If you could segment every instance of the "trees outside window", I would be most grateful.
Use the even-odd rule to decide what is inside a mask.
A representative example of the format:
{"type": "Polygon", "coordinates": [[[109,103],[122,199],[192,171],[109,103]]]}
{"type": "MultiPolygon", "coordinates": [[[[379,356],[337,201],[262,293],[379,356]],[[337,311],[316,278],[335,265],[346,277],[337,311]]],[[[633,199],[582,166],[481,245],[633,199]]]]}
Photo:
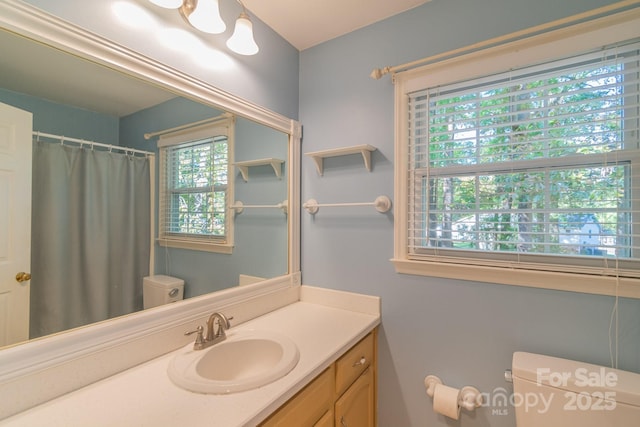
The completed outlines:
{"type": "Polygon", "coordinates": [[[422,180],[424,221],[420,225],[422,237],[416,247],[437,247],[489,251],[577,255],[603,255],[631,257],[629,204],[630,160],[618,160],[625,149],[624,129],[626,89],[636,91],[633,83],[625,89],[625,67],[616,60],[613,65],[590,64],[551,72],[546,76],[527,76],[516,82],[511,80],[492,82],[473,88],[459,88],[443,94],[442,88],[412,97],[412,106],[414,129],[414,174],[422,180]],[[591,223],[597,228],[584,228],[591,223]]]}

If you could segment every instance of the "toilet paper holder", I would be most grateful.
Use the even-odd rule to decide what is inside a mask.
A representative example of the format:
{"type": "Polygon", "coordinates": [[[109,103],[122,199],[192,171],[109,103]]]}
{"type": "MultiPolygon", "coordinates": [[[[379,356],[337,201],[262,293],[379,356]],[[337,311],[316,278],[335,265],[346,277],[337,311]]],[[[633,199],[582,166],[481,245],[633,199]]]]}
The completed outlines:
{"type": "MultiPolygon", "coordinates": [[[[458,401],[458,405],[468,411],[472,411],[476,408],[482,406],[483,402],[483,397],[477,388],[470,386],[464,386],[460,391],[458,401]]],[[[424,383],[426,388],[426,392],[429,397],[433,398],[436,386],[439,384],[444,385],[442,381],[438,376],[433,375],[429,375],[425,378],[424,383]]]]}

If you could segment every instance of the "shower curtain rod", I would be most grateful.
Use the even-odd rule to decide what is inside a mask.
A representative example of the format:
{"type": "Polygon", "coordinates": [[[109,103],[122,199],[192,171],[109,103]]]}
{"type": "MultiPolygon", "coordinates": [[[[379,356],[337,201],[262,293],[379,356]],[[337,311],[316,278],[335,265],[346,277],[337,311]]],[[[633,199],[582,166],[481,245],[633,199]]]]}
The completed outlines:
{"type": "Polygon", "coordinates": [[[391,74],[393,78],[396,73],[405,71],[442,60],[449,59],[465,54],[471,53],[483,49],[499,45],[521,39],[548,31],[568,26],[577,23],[597,18],[609,13],[615,13],[631,7],[638,7],[639,0],[624,0],[613,4],[572,16],[564,18],[530,28],[476,43],[472,45],[456,49],[406,63],[394,66],[388,66],[380,68],[376,68],[369,74],[372,79],[378,80],[387,74],[391,74]]]}
{"type": "Polygon", "coordinates": [[[153,156],[156,154],[153,152],[147,151],[114,145],[96,142],[82,139],[67,137],[62,135],[58,135],[34,131],[33,134],[36,138],[42,137],[60,140],[63,144],[66,141],[80,144],[81,146],[85,144],[93,147],[95,146],[109,149],[109,151],[116,150],[123,151],[126,153],[130,153],[143,154],[147,156],[153,156]]]}
{"type": "Polygon", "coordinates": [[[194,127],[205,124],[210,124],[227,119],[234,116],[230,113],[223,113],[219,115],[211,118],[205,119],[191,123],[186,124],[163,130],[144,134],[144,139],[148,140],[156,136],[159,136],[171,133],[177,131],[194,127]]]}

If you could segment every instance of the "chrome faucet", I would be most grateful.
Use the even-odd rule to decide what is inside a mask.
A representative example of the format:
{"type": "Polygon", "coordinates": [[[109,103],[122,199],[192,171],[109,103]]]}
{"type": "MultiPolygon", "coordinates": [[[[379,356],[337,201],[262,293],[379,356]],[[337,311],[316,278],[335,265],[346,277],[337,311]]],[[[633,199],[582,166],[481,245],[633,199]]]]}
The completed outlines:
{"type": "Polygon", "coordinates": [[[225,331],[231,327],[229,320],[233,319],[233,317],[227,318],[224,314],[217,312],[213,312],[210,316],[207,322],[207,329],[206,336],[203,337],[204,328],[202,326],[198,326],[196,330],[187,332],[184,334],[189,335],[197,333],[196,339],[193,348],[196,350],[201,350],[220,342],[226,339],[226,335],[225,331]],[[215,322],[219,326],[215,329],[215,322]]]}

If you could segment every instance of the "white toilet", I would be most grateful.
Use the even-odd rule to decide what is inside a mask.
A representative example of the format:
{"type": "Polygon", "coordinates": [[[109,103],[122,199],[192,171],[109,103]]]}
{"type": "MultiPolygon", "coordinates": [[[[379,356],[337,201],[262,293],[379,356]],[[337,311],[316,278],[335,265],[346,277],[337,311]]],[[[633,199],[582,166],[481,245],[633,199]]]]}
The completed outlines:
{"type": "Polygon", "coordinates": [[[640,374],[624,371],[558,358],[523,352],[517,352],[513,354],[512,373],[514,391],[513,400],[517,427],[640,427],[640,374]]]}
{"type": "Polygon", "coordinates": [[[163,275],[155,275],[151,276],[143,277],[143,303],[144,309],[146,309],[178,301],[183,299],[184,291],[184,280],[174,277],[163,275]]]}

